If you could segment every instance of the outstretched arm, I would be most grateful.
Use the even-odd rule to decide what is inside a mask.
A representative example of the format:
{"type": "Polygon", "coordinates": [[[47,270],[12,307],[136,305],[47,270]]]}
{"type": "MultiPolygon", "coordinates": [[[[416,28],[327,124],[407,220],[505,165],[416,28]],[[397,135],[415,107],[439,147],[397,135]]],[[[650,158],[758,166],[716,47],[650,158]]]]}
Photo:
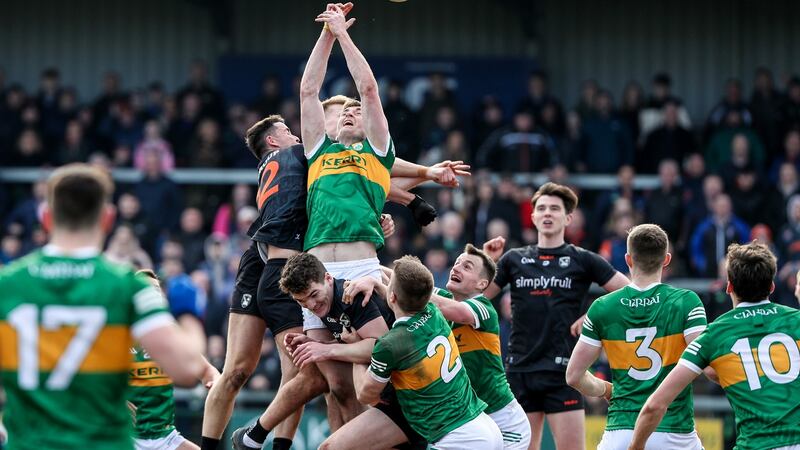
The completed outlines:
{"type": "MultiPolygon", "coordinates": [[[[308,59],[301,79],[300,90],[301,124],[301,135],[303,142],[306,156],[311,157],[325,135],[325,121],[323,108],[319,97],[321,88],[324,81],[328,62],[335,39],[334,35],[329,31],[328,27],[324,27],[308,59]]],[[[343,18],[352,8],[352,2],[348,4],[335,6],[343,18]]],[[[353,24],[354,18],[342,25],[346,28],[353,24]]],[[[329,9],[335,7],[330,4],[329,9]]]]}
{"type": "Polygon", "coordinates": [[[334,36],[326,30],[323,30],[318,39],[307,62],[301,81],[300,90],[301,125],[301,134],[304,146],[305,154],[308,157],[312,156],[317,146],[324,137],[325,132],[323,107],[319,97],[321,87],[325,77],[327,64],[334,42],[334,36]]]}
{"type": "Polygon", "coordinates": [[[377,151],[384,153],[389,151],[389,132],[388,123],[383,111],[379,94],[378,85],[370,66],[347,32],[347,24],[342,9],[334,5],[318,16],[317,21],[326,23],[330,32],[337,38],[341,47],[349,70],[354,81],[360,97],[363,124],[366,137],[377,151]]]}

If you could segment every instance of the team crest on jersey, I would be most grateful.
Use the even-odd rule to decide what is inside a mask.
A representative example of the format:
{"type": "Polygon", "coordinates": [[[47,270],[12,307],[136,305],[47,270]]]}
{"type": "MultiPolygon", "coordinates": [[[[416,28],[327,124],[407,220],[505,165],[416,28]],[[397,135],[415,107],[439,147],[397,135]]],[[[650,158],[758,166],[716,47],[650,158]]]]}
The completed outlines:
{"type": "Polygon", "coordinates": [[[549,260],[545,260],[543,261],[542,262],[542,266],[546,267],[549,266],[550,262],[549,260]]]}
{"type": "Polygon", "coordinates": [[[353,145],[352,148],[358,151],[361,151],[363,148],[363,144],[361,143],[357,143],[353,145]]]}
{"type": "Polygon", "coordinates": [[[241,307],[243,308],[247,308],[250,304],[252,300],[252,298],[251,294],[243,294],[241,301],[241,307]]]}
{"type": "Polygon", "coordinates": [[[568,256],[564,256],[559,258],[559,267],[564,268],[568,267],[570,264],[570,257],[568,256]]]}
{"type": "Polygon", "coordinates": [[[350,318],[344,313],[342,313],[339,319],[339,323],[341,324],[343,328],[350,328],[351,324],[350,318]]]}

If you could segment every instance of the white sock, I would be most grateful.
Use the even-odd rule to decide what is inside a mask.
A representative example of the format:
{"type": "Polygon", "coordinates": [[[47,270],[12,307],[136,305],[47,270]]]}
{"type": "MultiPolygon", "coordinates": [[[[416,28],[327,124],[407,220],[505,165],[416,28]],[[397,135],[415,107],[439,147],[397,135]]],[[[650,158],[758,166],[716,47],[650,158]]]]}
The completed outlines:
{"type": "Polygon", "coordinates": [[[248,446],[253,447],[261,448],[263,444],[263,442],[258,442],[254,441],[251,437],[246,434],[243,437],[243,443],[248,446]]]}

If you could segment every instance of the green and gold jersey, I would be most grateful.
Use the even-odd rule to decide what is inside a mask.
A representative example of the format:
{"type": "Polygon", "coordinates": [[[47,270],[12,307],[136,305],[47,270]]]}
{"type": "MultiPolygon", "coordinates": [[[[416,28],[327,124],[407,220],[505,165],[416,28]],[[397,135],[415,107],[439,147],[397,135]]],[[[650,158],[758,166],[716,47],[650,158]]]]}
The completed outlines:
{"type": "MultiPolygon", "coordinates": [[[[591,345],[604,348],[611,368],[614,387],[606,426],[607,430],[633,429],[639,412],[646,401],[676,364],[686,346],[685,336],[704,330],[707,323],[705,311],[700,299],[694,292],[659,283],[643,289],[630,285],[598,298],[590,307],[584,322],[580,340],[591,345]]],[[[693,409],[691,385],[676,397],[656,431],[676,433],[689,433],[694,430],[693,409]]]]}
{"type": "Polygon", "coordinates": [[[306,208],[309,221],[304,244],[304,250],[326,243],[339,243],[364,241],[374,243],[377,249],[383,248],[384,239],[379,219],[390,188],[390,173],[395,159],[393,143],[389,138],[388,148],[385,154],[373,148],[367,139],[349,146],[333,142],[326,136],[309,158],[308,177],[307,183],[308,191],[306,208]]]}
{"type": "Polygon", "coordinates": [[[139,347],[135,347],[130,350],[133,355],[133,366],[130,371],[129,385],[130,387],[129,400],[136,408],[136,418],[134,426],[134,437],[141,439],[156,439],[166,436],[174,430],[175,408],[172,380],[164,372],[150,357],[146,351],[139,347]]]}
{"type": "Polygon", "coordinates": [[[707,330],[686,348],[679,363],[699,374],[703,368],[710,366],[715,370],[735,414],[737,429],[736,450],[764,450],[800,444],[800,326],[800,311],[766,301],[756,303],[741,303],[735,308],[722,315],[709,325],[707,330]]]}
{"type": "Polygon", "coordinates": [[[411,427],[429,442],[434,443],[450,432],[480,415],[487,405],[477,397],[470,384],[469,377],[464,369],[456,341],[450,326],[436,306],[429,302],[426,308],[413,316],[397,318],[389,332],[377,340],[373,350],[369,371],[374,378],[383,383],[391,381],[397,393],[397,397],[404,414],[411,427]]]}
{"type": "Polygon", "coordinates": [[[9,437],[9,449],[38,449],[47,448],[113,450],[132,448],[130,413],[125,405],[131,362],[130,349],[134,340],[154,329],[173,322],[161,293],[127,268],[110,263],[93,249],[78,250],[66,257],[54,246],[48,246],[0,270],[0,375],[8,397],[6,421],[9,437]]]}
{"type": "MultiPolygon", "coordinates": [[[[474,314],[476,326],[467,325],[450,322],[458,348],[472,386],[479,398],[488,404],[485,413],[489,414],[498,411],[510,403],[514,397],[507,380],[501,354],[501,347],[499,333],[499,320],[497,312],[490,301],[483,294],[463,301],[474,314]]],[[[449,291],[436,288],[434,293],[452,300],[453,296],[449,291]]]]}

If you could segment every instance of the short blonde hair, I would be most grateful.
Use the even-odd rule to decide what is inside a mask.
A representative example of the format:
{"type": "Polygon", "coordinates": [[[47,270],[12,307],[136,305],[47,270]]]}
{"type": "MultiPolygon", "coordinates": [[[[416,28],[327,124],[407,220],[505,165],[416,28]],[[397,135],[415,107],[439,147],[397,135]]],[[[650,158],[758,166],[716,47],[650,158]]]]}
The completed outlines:
{"type": "Polygon", "coordinates": [[[335,105],[344,105],[353,100],[353,99],[344,95],[336,95],[329,98],[322,102],[323,111],[327,111],[328,107],[335,105]]]}

